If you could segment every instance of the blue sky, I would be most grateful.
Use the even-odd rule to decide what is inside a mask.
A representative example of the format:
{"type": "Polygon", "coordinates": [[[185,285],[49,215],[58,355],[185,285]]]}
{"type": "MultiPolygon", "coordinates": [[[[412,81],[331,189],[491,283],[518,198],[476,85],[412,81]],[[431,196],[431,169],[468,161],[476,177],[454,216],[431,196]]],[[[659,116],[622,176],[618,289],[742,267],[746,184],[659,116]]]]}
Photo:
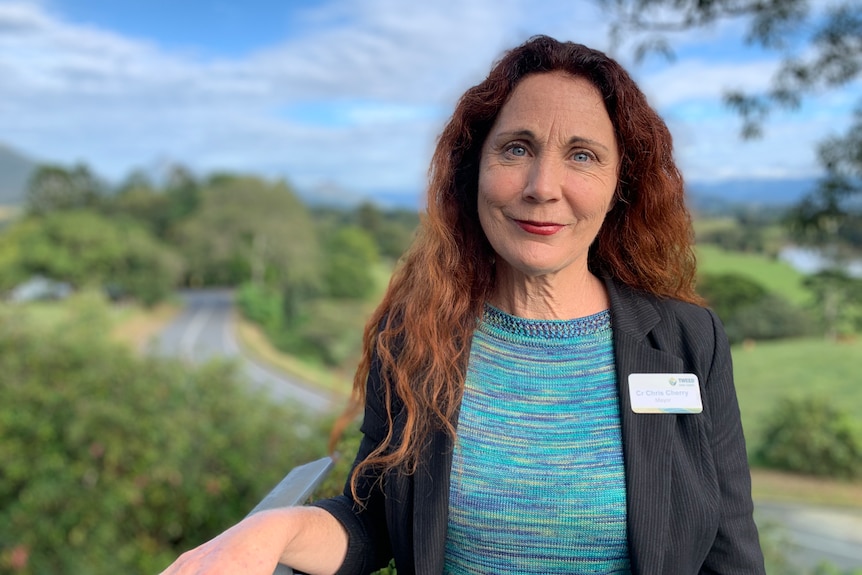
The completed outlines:
{"type": "MultiPolygon", "coordinates": [[[[331,189],[372,197],[376,193],[416,195],[422,190],[434,141],[461,92],[481,79],[495,58],[533,34],[544,33],[608,50],[607,22],[590,0],[552,0],[530,3],[507,0],[429,0],[413,3],[396,0],[246,1],[164,0],[0,0],[0,141],[40,160],[64,163],[85,162],[108,178],[119,179],[135,168],[155,171],[175,161],[199,171],[232,170],[285,178],[302,190],[331,189]]],[[[655,57],[639,64],[632,61],[630,47],[622,46],[613,53],[633,74],[674,132],[679,163],[690,181],[714,182],[728,179],[801,178],[817,175],[815,143],[846,128],[861,88],[859,83],[808,99],[798,112],[774,114],[761,141],[747,142],[738,139],[739,122],[720,102],[727,88],[763,89],[778,65],[779,55],[744,47],[742,22],[728,22],[710,29],[674,36],[677,57],[671,63],[655,57]]]]}

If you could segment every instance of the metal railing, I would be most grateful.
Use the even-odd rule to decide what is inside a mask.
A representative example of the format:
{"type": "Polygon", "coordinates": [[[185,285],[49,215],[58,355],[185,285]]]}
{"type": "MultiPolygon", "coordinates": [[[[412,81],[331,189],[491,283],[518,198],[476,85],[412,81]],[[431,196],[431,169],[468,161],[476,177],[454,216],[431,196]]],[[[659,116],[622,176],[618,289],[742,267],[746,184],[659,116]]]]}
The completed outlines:
{"type": "MultiPolygon", "coordinates": [[[[305,502],[328,474],[333,466],[333,460],[329,457],[325,457],[294,468],[256,505],[248,515],[262,511],[300,505],[305,502]]],[[[272,575],[293,575],[293,570],[286,566],[279,564],[272,575]]]]}

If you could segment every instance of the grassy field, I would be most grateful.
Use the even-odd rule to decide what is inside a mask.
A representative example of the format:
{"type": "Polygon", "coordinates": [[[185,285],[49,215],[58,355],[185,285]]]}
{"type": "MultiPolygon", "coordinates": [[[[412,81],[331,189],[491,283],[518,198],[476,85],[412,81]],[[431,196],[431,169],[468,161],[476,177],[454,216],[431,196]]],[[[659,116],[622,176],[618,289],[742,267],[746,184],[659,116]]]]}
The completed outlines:
{"type": "Polygon", "coordinates": [[[755,444],[759,439],[763,419],[779,398],[813,396],[824,397],[843,409],[862,418],[862,373],[859,368],[862,363],[862,336],[848,341],[832,341],[820,338],[769,342],[758,342],[752,345],[734,347],[733,352],[735,379],[743,420],[749,444],[755,444]]]}
{"type": "Polygon", "coordinates": [[[797,304],[807,304],[810,300],[810,293],[802,286],[803,275],[787,263],[758,254],[737,252],[729,252],[713,245],[697,245],[698,268],[701,273],[737,273],[753,279],[770,291],[782,296],[792,303],[797,304]]]}

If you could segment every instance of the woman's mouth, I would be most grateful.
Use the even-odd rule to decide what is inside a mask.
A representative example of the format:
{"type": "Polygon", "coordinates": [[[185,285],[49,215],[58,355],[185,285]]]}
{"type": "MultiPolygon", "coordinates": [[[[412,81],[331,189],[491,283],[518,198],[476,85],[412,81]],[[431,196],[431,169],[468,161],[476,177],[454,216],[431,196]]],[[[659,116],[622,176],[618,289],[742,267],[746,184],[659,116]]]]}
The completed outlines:
{"type": "Polygon", "coordinates": [[[514,219],[513,221],[522,229],[529,233],[537,235],[549,236],[556,233],[565,227],[564,225],[550,222],[542,222],[514,219]]]}

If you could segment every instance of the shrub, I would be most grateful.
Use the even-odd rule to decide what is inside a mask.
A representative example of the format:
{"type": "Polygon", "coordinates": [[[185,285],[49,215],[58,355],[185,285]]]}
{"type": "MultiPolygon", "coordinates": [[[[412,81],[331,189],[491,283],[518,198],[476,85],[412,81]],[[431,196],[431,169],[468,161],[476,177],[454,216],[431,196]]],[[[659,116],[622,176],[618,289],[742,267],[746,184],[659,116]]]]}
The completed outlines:
{"type": "Polygon", "coordinates": [[[784,398],[766,420],[761,444],[756,453],[757,459],[765,466],[813,475],[841,478],[853,478],[862,476],[862,430],[849,412],[840,409],[820,397],[812,396],[792,399],[784,398]]]}
{"type": "Polygon", "coordinates": [[[722,321],[731,343],[738,343],[747,339],[764,340],[797,337],[811,333],[814,327],[814,320],[806,311],[792,304],[785,299],[766,290],[762,285],[747,277],[733,273],[725,274],[704,274],[699,277],[697,289],[722,321]]]}
{"type": "Polygon", "coordinates": [[[97,318],[80,318],[53,331],[40,331],[17,316],[0,315],[0,438],[0,573],[85,573],[97,575],[121,572],[156,573],[183,551],[207,540],[243,517],[292,467],[325,454],[324,423],[313,423],[293,410],[249,391],[231,364],[217,363],[194,369],[175,361],[152,358],[139,359],[100,336],[106,331],[97,318]]]}
{"type": "Polygon", "coordinates": [[[108,287],[113,294],[133,296],[148,306],[169,296],[181,273],[182,265],[177,255],[165,245],[161,244],[144,229],[128,222],[115,222],[94,212],[84,211],[63,211],[17,222],[0,240],[0,287],[9,288],[12,282],[34,275],[43,275],[52,279],[71,283],[77,287],[92,285],[108,287]]]}
{"type": "Polygon", "coordinates": [[[372,269],[379,258],[376,245],[373,238],[361,228],[353,226],[342,227],[328,239],[324,278],[328,294],[334,298],[347,298],[362,299],[371,293],[375,285],[375,281],[372,269]]]}
{"type": "Polygon", "coordinates": [[[741,308],[758,303],[768,292],[761,284],[743,275],[732,273],[722,274],[702,274],[698,277],[697,290],[707,301],[710,306],[725,324],[741,308]]]}
{"type": "Polygon", "coordinates": [[[237,291],[236,302],[243,315],[250,320],[261,325],[267,330],[278,331],[283,323],[283,305],[281,295],[276,291],[249,282],[240,286],[237,291]]]}
{"type": "Polygon", "coordinates": [[[341,367],[352,370],[358,362],[361,352],[363,327],[369,315],[368,305],[363,301],[319,299],[308,304],[308,316],[297,330],[297,334],[301,340],[304,352],[317,357],[328,367],[341,367]]]}
{"type": "Polygon", "coordinates": [[[797,337],[812,333],[815,327],[814,319],[805,310],[793,305],[785,299],[773,294],[767,294],[757,302],[738,308],[725,322],[726,331],[731,342],[737,343],[746,339],[767,340],[797,337]]]}

